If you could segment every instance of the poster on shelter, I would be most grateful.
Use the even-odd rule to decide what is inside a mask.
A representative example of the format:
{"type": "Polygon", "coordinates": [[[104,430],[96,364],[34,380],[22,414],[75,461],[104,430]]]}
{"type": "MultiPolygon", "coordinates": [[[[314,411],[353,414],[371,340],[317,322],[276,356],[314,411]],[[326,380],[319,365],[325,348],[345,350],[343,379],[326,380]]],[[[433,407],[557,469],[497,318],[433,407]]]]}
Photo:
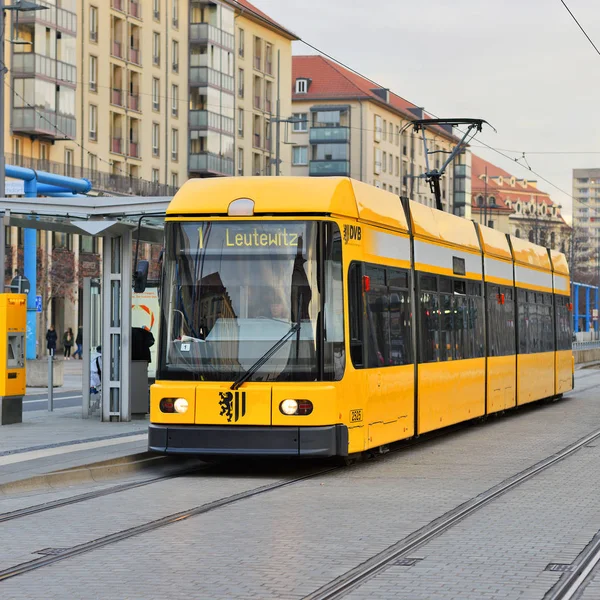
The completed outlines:
{"type": "Polygon", "coordinates": [[[159,335],[159,299],[157,287],[148,287],[143,293],[132,293],[132,327],[138,327],[143,328],[151,332],[154,338],[155,342],[151,349],[151,362],[149,363],[148,378],[155,378],[157,365],[157,351],[159,335]]]}

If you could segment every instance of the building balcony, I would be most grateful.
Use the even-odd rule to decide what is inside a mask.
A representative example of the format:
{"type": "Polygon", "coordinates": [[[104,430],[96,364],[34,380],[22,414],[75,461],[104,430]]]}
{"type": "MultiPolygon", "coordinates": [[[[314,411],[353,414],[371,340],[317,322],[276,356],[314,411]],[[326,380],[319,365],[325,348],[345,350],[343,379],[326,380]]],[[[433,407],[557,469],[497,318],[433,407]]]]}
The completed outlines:
{"type": "Polygon", "coordinates": [[[26,75],[44,77],[56,81],[60,80],[61,84],[67,85],[75,87],[77,79],[76,70],[75,66],[43,55],[32,53],[14,53],[12,59],[12,71],[15,76],[26,75]]]}
{"type": "Polygon", "coordinates": [[[129,47],[128,58],[130,62],[141,66],[141,56],[139,48],[129,47]]]}
{"type": "Polygon", "coordinates": [[[58,7],[54,1],[50,3],[45,0],[37,0],[36,4],[47,7],[45,10],[21,11],[19,15],[19,23],[38,23],[51,26],[61,31],[75,36],[77,32],[77,14],[68,10],[58,7]]]}
{"type": "Polygon", "coordinates": [[[112,8],[116,10],[124,12],[124,10],[125,0],[111,0],[111,8],[112,8]]]}
{"type": "Polygon", "coordinates": [[[189,110],[188,117],[189,128],[196,130],[211,129],[225,132],[233,136],[234,128],[234,119],[209,111],[201,110],[189,110]]]}
{"type": "Polygon", "coordinates": [[[133,94],[129,93],[128,96],[128,108],[131,110],[139,112],[141,110],[140,107],[140,98],[139,94],[133,94]]]}
{"type": "Polygon", "coordinates": [[[111,52],[112,56],[123,59],[124,57],[122,43],[116,40],[112,42],[111,52]]]}
{"type": "Polygon", "coordinates": [[[207,23],[191,23],[189,31],[189,43],[204,44],[214,43],[221,46],[226,49],[230,50],[234,50],[234,36],[224,31],[220,30],[216,27],[207,23]]]}
{"type": "Polygon", "coordinates": [[[189,171],[196,173],[205,173],[215,175],[233,176],[234,171],[234,162],[232,158],[223,157],[206,152],[195,154],[189,154],[189,171]]]}
{"type": "Polygon", "coordinates": [[[111,140],[111,152],[118,154],[122,154],[124,153],[123,144],[123,139],[119,137],[112,137],[111,140]]]}
{"type": "Polygon", "coordinates": [[[190,86],[210,86],[220,88],[229,92],[234,93],[235,86],[234,77],[226,75],[208,67],[190,67],[190,86]]]}
{"type": "Polygon", "coordinates": [[[143,18],[141,16],[141,8],[140,4],[138,0],[129,0],[129,15],[135,18],[139,19],[143,18]]]}
{"type": "Polygon", "coordinates": [[[112,89],[111,92],[111,103],[114,105],[124,107],[125,103],[124,99],[125,95],[123,90],[119,89],[112,89]]]}
{"type": "Polygon", "coordinates": [[[76,121],[74,116],[63,115],[43,108],[12,108],[11,115],[11,125],[13,132],[40,137],[44,137],[57,140],[64,139],[75,139],[76,133],[76,121]]]}
{"type": "Polygon", "coordinates": [[[310,144],[327,143],[345,143],[349,142],[350,136],[350,129],[347,127],[322,127],[318,128],[314,127],[310,129],[310,144]]]}
{"type": "Polygon", "coordinates": [[[314,161],[315,160],[309,162],[309,176],[350,176],[350,162],[347,160],[332,160],[314,161]]]}

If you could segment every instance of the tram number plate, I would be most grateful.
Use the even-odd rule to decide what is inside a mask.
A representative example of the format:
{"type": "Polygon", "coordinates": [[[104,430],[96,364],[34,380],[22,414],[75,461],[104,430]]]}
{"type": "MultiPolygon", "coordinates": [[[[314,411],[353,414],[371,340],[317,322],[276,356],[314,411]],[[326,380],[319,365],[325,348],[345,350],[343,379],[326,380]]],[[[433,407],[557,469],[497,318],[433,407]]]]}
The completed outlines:
{"type": "Polygon", "coordinates": [[[363,410],[361,409],[355,409],[350,411],[350,422],[362,422],[363,418],[363,410]]]}

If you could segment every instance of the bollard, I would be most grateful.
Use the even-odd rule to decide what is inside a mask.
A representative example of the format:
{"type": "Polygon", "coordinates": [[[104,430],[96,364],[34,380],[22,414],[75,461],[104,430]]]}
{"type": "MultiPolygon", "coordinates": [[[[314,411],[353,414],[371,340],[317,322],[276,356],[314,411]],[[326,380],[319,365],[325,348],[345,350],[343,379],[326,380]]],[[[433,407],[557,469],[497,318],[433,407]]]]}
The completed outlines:
{"type": "Polygon", "coordinates": [[[53,362],[54,352],[51,348],[48,360],[48,366],[49,364],[48,371],[48,411],[53,412],[53,362]]]}

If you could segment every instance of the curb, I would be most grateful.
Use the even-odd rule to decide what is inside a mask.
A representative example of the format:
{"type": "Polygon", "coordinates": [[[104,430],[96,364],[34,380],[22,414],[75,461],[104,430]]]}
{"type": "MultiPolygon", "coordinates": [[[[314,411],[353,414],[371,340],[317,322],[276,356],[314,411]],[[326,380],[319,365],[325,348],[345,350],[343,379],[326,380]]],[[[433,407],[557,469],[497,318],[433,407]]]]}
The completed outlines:
{"type": "Polygon", "coordinates": [[[181,460],[177,461],[170,457],[147,452],[143,452],[65,469],[10,482],[0,485],[0,497],[5,496],[42,490],[56,490],[76,484],[89,483],[98,483],[112,479],[124,474],[140,472],[159,469],[158,475],[164,475],[173,470],[181,470],[189,461],[181,460]]]}

